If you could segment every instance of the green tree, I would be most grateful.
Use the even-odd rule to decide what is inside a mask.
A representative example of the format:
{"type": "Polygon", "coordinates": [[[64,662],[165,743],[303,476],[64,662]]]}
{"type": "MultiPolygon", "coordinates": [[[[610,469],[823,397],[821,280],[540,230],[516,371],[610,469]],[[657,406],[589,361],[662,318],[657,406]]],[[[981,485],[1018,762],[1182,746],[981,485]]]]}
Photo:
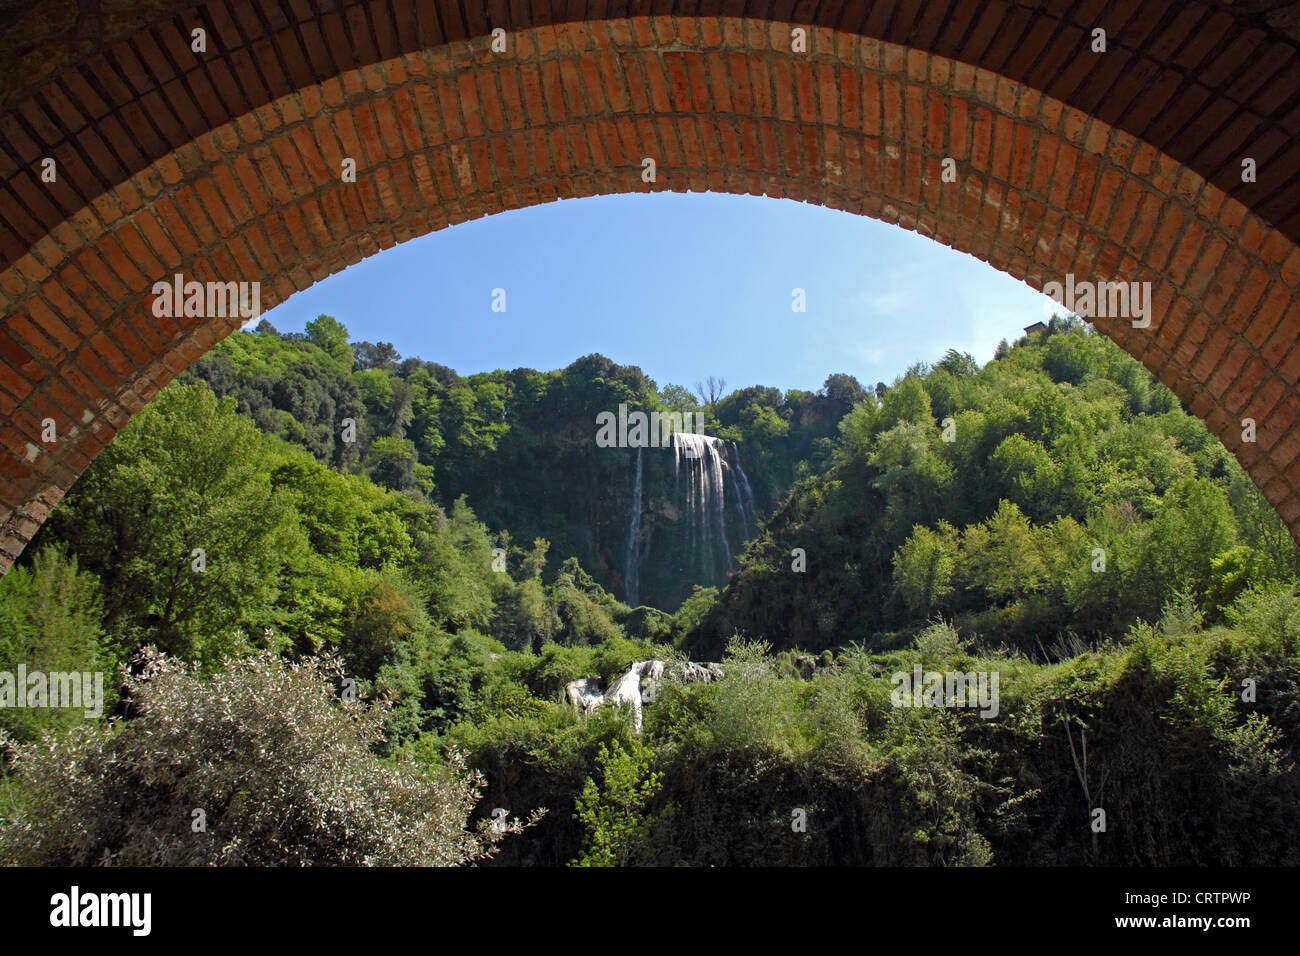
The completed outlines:
{"type": "Polygon", "coordinates": [[[926,619],[947,600],[953,591],[953,581],[958,549],[958,535],[955,528],[941,521],[935,531],[919,524],[914,528],[912,534],[895,554],[893,576],[895,585],[913,615],[926,619]]]}
{"type": "Polygon", "coordinates": [[[999,478],[1003,494],[1036,520],[1047,521],[1061,513],[1061,499],[1062,469],[1043,445],[1014,433],[1005,439],[995,450],[990,462],[992,472],[999,478]]]}
{"type": "Polygon", "coordinates": [[[974,377],[980,371],[979,363],[968,353],[960,352],[955,349],[949,349],[941,360],[935,364],[935,368],[945,371],[958,379],[974,377]]]}
{"type": "Polygon", "coordinates": [[[383,666],[392,662],[402,647],[418,652],[430,629],[425,608],[412,586],[392,570],[380,571],[339,567],[335,569],[335,586],[331,590],[343,598],[343,606],[339,626],[339,645],[337,649],[347,666],[350,674],[362,680],[372,681],[383,666]]]}
{"type": "Polygon", "coordinates": [[[911,374],[900,380],[887,391],[881,404],[881,412],[877,426],[881,430],[887,430],[902,422],[928,427],[934,425],[930,398],[920,378],[911,374]]]}
{"type": "Polygon", "coordinates": [[[1189,587],[1198,603],[1202,602],[1210,585],[1213,559],[1234,545],[1236,533],[1235,521],[1224,489],[1210,478],[1188,478],[1177,484],[1165,497],[1152,522],[1148,559],[1166,594],[1179,587],[1189,587]]]}
{"type": "Polygon", "coordinates": [[[1246,545],[1238,545],[1218,555],[1211,561],[1209,582],[1204,603],[1217,620],[1223,620],[1227,608],[1233,604],[1237,597],[1251,587],[1276,581],[1276,571],[1269,556],[1246,545]]]}
{"type": "Polygon", "coordinates": [[[699,405],[699,401],[691,391],[683,386],[675,384],[667,384],[660,392],[660,398],[665,407],[671,411],[683,412],[694,411],[699,405]]]}
{"type": "MultiPolygon", "coordinates": [[[[30,672],[100,672],[103,676],[105,698],[102,703],[106,714],[116,698],[115,674],[117,655],[106,639],[101,626],[102,608],[98,582],[93,574],[79,570],[77,560],[54,547],[45,547],[36,552],[29,568],[17,565],[0,582],[0,670],[14,675],[22,664],[30,672]]],[[[0,727],[22,740],[34,739],[41,731],[63,729],[84,721],[84,711],[93,705],[86,701],[86,709],[0,707],[0,727]]]]}
{"type": "Polygon", "coordinates": [[[1236,461],[1232,459],[1229,463],[1228,493],[1237,519],[1239,531],[1245,543],[1266,554],[1278,573],[1294,576],[1300,573],[1300,551],[1278,514],[1236,461]]]}
{"type": "Polygon", "coordinates": [[[647,814],[648,804],[663,786],[662,774],[650,770],[654,754],[635,736],[625,746],[616,740],[599,746],[596,762],[600,782],[593,776],[588,778],[576,803],[575,819],[584,827],[586,835],[583,852],[572,862],[574,866],[595,867],[630,866],[654,857],[655,830],[665,822],[672,810],[664,809],[655,814],[647,814]]]}
{"type": "Polygon", "coordinates": [[[70,542],[82,566],[99,576],[105,597],[106,627],[130,650],[148,641],[191,660],[197,655],[207,659],[241,646],[241,627],[250,629],[266,621],[285,574],[304,554],[305,544],[287,495],[271,488],[266,440],[249,420],[236,413],[234,399],[218,400],[206,386],[172,384],[138,414],[93,463],[49,520],[51,536],[70,542]]]}
{"type": "Polygon", "coordinates": [[[305,330],[308,340],[319,347],[346,371],[351,372],[355,361],[354,353],[349,341],[349,334],[346,327],[334,317],[322,314],[305,324],[305,330]]]}
{"type": "Polygon", "coordinates": [[[388,436],[375,438],[369,449],[368,461],[370,477],[377,483],[393,490],[407,492],[414,490],[418,487],[416,471],[417,461],[414,443],[408,439],[388,436]]]}
{"type": "Polygon", "coordinates": [[[866,391],[855,377],[846,373],[836,373],[828,376],[823,384],[823,391],[826,399],[841,406],[840,412],[841,416],[866,397],[866,391]]]}
{"type": "Polygon", "coordinates": [[[985,523],[967,528],[962,540],[961,555],[965,581],[981,587],[995,600],[1019,599],[1038,588],[1041,583],[1044,567],[1034,534],[1028,519],[1014,503],[1003,501],[994,515],[985,523]]]}
{"type": "Polygon", "coordinates": [[[904,421],[879,435],[869,460],[870,465],[880,473],[873,485],[885,495],[885,513],[882,520],[883,532],[888,540],[901,541],[915,524],[930,524],[943,512],[945,492],[954,477],[952,467],[933,451],[939,437],[931,422],[921,424],[904,421]]]}

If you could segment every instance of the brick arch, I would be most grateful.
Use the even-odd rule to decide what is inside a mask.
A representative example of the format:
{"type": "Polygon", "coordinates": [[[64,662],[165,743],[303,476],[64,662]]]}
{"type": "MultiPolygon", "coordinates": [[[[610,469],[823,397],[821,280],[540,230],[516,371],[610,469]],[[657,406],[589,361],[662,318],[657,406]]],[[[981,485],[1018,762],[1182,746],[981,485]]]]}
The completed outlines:
{"type": "MultiPolygon", "coordinates": [[[[1065,275],[1153,283],[1152,327],[1100,321],[1096,324],[1173,389],[1236,455],[1300,538],[1300,443],[1292,428],[1300,412],[1300,257],[1289,221],[1270,205],[1288,180],[1251,195],[1201,154],[1181,159],[1102,117],[1017,78],[944,55],[942,36],[926,46],[904,45],[856,29],[809,28],[808,54],[791,54],[789,21],[756,17],[616,16],[512,29],[503,57],[488,51],[485,24],[467,39],[426,43],[422,17],[408,51],[382,57],[412,31],[363,4],[347,15],[304,20],[239,47],[281,64],[290,91],[271,97],[270,67],[257,67],[265,98],[248,109],[203,103],[203,77],[211,93],[251,68],[231,53],[184,74],[177,65],[178,16],[129,33],[110,62],[132,85],[100,92],[128,104],[90,121],[87,89],[74,96],[62,76],[35,80],[36,96],[0,114],[0,134],[35,158],[17,168],[9,152],[6,188],[21,199],[0,229],[0,519],[0,565],[6,569],[90,460],[165,383],[238,325],[238,320],[154,318],[151,285],[178,272],[200,280],[259,280],[263,309],[382,248],[452,223],[559,198],[660,189],[763,194],[812,202],[898,224],[965,251],[1037,287],[1065,275]],[[54,190],[34,181],[43,145],[67,172],[54,190]],[[312,51],[312,63],[291,67],[279,45],[291,37],[312,51]],[[1259,440],[1243,445],[1240,419],[1256,420],[1259,440]],[[343,157],[357,160],[357,182],[339,181],[343,157]],[[42,443],[41,420],[53,417],[61,440],[42,443]],[[131,153],[119,136],[126,122],[142,133],[131,153]],[[641,182],[641,160],[656,159],[657,183],[641,182]],[[957,160],[957,182],[942,181],[943,158],[957,160]]],[[[1284,112],[1250,127],[1260,142],[1287,125],[1284,112]]],[[[1038,53],[1045,56],[1066,29],[1059,20],[1038,53]]],[[[1275,166],[1289,162],[1289,142],[1266,154],[1275,166]]],[[[97,61],[74,59],[76,77],[94,73],[97,61]]],[[[1252,91],[1239,68],[1225,79],[1252,91]]]]}

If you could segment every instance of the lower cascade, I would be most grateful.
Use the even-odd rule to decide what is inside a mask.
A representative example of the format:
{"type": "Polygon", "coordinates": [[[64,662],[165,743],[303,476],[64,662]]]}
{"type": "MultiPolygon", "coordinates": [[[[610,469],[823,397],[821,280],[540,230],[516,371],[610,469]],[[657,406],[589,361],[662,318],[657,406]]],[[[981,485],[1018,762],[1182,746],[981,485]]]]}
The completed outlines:
{"type": "Polygon", "coordinates": [[[579,713],[588,714],[606,704],[625,707],[632,712],[634,731],[639,734],[643,729],[642,705],[654,702],[659,685],[666,673],[669,678],[684,684],[699,683],[711,683],[724,677],[726,673],[720,664],[680,661],[667,664],[659,659],[633,663],[605,689],[595,677],[585,677],[568,683],[564,689],[564,697],[579,713]]]}

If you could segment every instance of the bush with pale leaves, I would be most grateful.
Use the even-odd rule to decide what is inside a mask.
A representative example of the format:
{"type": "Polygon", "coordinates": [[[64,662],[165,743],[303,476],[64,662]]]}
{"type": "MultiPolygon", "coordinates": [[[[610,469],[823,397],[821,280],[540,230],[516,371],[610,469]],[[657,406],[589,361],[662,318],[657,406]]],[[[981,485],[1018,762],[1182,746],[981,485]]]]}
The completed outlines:
{"type": "Polygon", "coordinates": [[[14,749],[14,782],[22,798],[9,807],[0,836],[0,862],[32,865],[455,865],[489,857],[502,836],[518,832],[536,819],[468,823],[483,783],[452,751],[443,767],[433,773],[408,760],[380,760],[369,748],[379,740],[388,702],[342,702],[335,693],[338,662],[315,660],[287,666],[268,653],[225,663],[224,669],[207,680],[177,660],[150,652],[126,683],[134,715],[105,727],[91,724],[14,749]]]}

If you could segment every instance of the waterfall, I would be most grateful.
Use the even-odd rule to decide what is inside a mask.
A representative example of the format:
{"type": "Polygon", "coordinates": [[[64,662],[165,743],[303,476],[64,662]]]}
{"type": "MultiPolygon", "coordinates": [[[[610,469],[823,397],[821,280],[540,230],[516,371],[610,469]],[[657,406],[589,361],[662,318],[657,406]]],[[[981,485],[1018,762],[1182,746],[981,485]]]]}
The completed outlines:
{"type": "Polygon", "coordinates": [[[637,448],[635,471],[632,495],[632,510],[626,558],[625,585],[625,601],[631,608],[639,605],[639,572],[641,556],[642,492],[642,460],[643,448],[637,448]]]}
{"type": "Polygon", "coordinates": [[[624,602],[634,608],[641,602],[642,572],[651,556],[655,527],[667,520],[682,534],[675,544],[661,538],[655,554],[668,562],[646,580],[652,602],[658,599],[667,579],[713,586],[723,585],[735,566],[734,542],[744,543],[757,535],[759,526],[753,491],[734,443],[698,433],[674,431],[666,443],[674,455],[673,479],[678,517],[666,517],[662,506],[653,503],[662,496],[663,470],[652,461],[647,476],[643,447],[638,447],[632,471],[624,579],[624,602]]]}
{"type": "Polygon", "coordinates": [[[737,509],[741,518],[741,525],[747,540],[758,535],[758,520],[751,486],[736,452],[734,468],[739,480],[734,483],[737,491],[737,509]]]}
{"type": "MultiPolygon", "coordinates": [[[[698,557],[698,565],[694,570],[699,572],[707,583],[719,583],[732,569],[733,558],[726,527],[726,472],[732,469],[726,455],[734,452],[734,446],[715,437],[685,432],[674,432],[671,439],[675,455],[675,470],[680,485],[683,471],[686,477],[685,501],[688,547],[688,553],[698,557]]],[[[747,523],[742,522],[742,529],[747,532],[747,523]]]]}

